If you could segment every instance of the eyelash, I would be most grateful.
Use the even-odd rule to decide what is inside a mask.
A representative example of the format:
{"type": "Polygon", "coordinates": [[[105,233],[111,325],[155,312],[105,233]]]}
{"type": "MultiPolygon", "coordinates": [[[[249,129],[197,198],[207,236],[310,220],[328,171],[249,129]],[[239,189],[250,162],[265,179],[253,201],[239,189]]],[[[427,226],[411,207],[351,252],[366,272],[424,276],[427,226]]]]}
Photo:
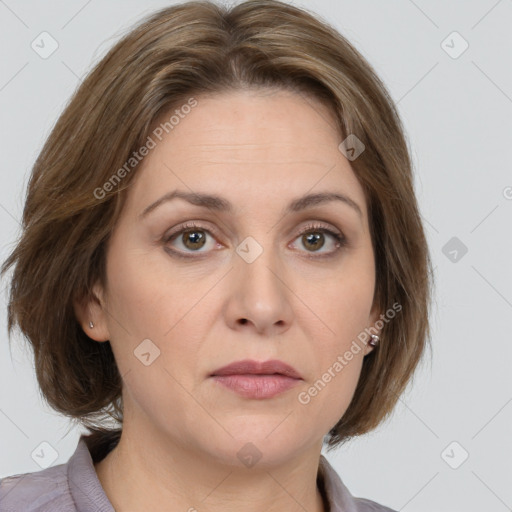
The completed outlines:
{"type": "MultiPolygon", "coordinates": [[[[336,246],[335,250],[329,253],[321,253],[317,256],[313,251],[308,258],[313,259],[320,259],[334,257],[342,249],[348,245],[348,242],[346,238],[343,234],[336,232],[320,224],[312,223],[306,226],[296,237],[297,238],[309,232],[324,233],[332,236],[336,242],[336,246]]],[[[178,230],[163,238],[163,242],[167,244],[180,235],[187,231],[194,231],[192,230],[202,231],[214,237],[217,234],[211,230],[192,222],[183,225],[179,226],[178,230]]],[[[167,250],[174,256],[185,259],[198,258],[198,256],[186,255],[187,253],[168,248],[167,250]]]]}

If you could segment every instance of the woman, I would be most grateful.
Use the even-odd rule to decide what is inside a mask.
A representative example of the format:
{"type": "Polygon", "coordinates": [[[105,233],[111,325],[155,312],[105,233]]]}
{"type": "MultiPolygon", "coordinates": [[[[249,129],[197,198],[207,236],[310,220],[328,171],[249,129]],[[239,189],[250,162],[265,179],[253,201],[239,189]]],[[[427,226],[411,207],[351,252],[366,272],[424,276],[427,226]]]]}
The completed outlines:
{"type": "Polygon", "coordinates": [[[400,120],[385,88],[370,66],[343,36],[308,12],[278,1],[256,0],[227,9],[208,2],[189,2],[162,10],[142,22],[116,44],[86,78],[59,119],[34,166],[25,205],[21,240],[3,266],[3,272],[14,265],[8,309],[9,332],[17,325],[34,347],[37,377],[48,404],[88,429],[68,463],[1,480],[0,510],[125,511],[224,510],[393,511],[389,507],[352,495],[321,453],[324,441],[329,450],[378,426],[389,415],[420,361],[429,340],[430,259],[413,187],[411,164],[400,120]],[[106,427],[110,417],[117,428],[106,427]]]}

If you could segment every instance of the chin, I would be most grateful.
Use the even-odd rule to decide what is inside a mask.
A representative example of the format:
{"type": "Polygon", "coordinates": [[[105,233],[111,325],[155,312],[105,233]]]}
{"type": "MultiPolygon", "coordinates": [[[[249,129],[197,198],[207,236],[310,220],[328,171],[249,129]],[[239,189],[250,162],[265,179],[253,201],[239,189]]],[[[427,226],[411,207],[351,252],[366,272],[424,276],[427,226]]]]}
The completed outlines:
{"type": "Polygon", "coordinates": [[[212,437],[208,438],[211,444],[203,448],[211,453],[219,463],[240,468],[246,467],[250,469],[256,466],[261,469],[274,467],[287,462],[302,450],[306,448],[306,434],[298,432],[292,436],[289,429],[284,428],[284,423],[278,426],[280,422],[287,415],[283,415],[282,419],[276,422],[274,417],[271,421],[264,421],[260,423],[234,429],[226,425],[226,429],[234,436],[224,435],[218,441],[212,437]]]}

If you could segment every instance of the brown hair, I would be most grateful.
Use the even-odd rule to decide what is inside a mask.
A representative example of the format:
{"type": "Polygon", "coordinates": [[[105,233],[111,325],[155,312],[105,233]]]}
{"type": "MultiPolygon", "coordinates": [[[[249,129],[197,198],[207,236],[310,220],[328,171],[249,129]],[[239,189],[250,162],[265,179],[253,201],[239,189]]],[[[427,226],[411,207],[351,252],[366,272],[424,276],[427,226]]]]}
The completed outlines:
{"type": "Polygon", "coordinates": [[[415,371],[430,337],[429,317],[432,271],[426,240],[413,187],[411,162],[401,122],[387,90],[363,56],[331,26],[308,11],[274,0],[251,0],[228,9],[210,2],[192,1],[157,11],[128,32],[89,73],[59,118],[34,165],[27,192],[21,238],[1,269],[3,274],[14,264],[8,307],[8,333],[17,325],[33,346],[36,374],[43,396],[52,407],[92,431],[87,441],[94,458],[102,457],[102,439],[116,444],[121,430],[106,428],[104,421],[111,417],[122,425],[122,381],[109,343],[96,343],[85,334],[75,316],[73,301],[93,297],[92,287],[95,282],[105,283],[105,247],[123,206],[126,191],[137,171],[127,172],[105,193],[98,194],[137,149],[145,144],[157,119],[192,96],[252,87],[282,87],[327,103],[336,118],[341,141],[352,133],[365,144],[364,152],[350,163],[365,192],[376,267],[375,299],[383,311],[396,302],[403,309],[381,329],[381,344],[364,358],[360,378],[348,410],[328,434],[328,449],[371,430],[388,417],[415,371]]]}

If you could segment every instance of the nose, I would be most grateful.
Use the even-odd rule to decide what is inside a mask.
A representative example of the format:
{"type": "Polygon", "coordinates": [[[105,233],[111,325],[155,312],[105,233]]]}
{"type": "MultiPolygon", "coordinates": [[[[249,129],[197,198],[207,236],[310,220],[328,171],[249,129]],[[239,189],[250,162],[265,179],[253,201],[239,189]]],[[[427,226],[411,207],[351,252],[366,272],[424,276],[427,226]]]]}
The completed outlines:
{"type": "Polygon", "coordinates": [[[275,252],[269,248],[265,248],[252,237],[249,237],[237,247],[237,253],[234,258],[234,269],[230,272],[231,286],[231,291],[226,312],[228,316],[227,320],[231,328],[236,330],[245,329],[251,329],[260,334],[274,336],[283,333],[290,327],[293,317],[292,303],[293,293],[288,283],[289,277],[284,266],[275,252]]]}

